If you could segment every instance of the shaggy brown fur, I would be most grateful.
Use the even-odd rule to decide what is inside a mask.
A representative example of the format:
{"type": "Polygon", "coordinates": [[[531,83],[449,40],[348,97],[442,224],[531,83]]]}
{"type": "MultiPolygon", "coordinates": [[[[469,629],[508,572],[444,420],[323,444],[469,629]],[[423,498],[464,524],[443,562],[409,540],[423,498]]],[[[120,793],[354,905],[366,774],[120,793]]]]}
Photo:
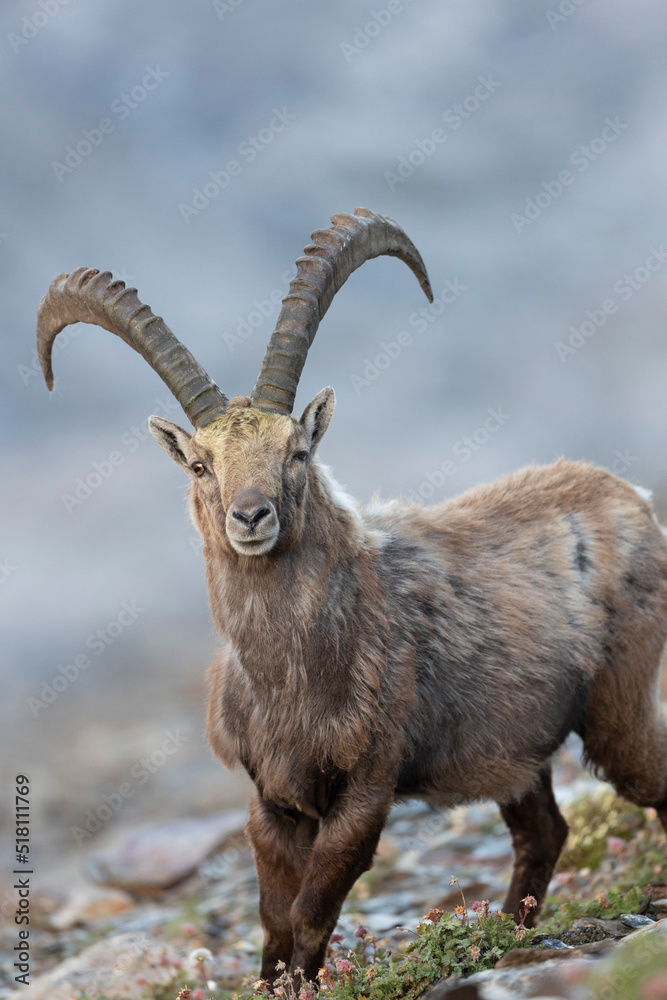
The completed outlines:
{"type": "Polygon", "coordinates": [[[190,434],[153,417],[152,432],[192,477],[191,503],[194,522],[202,533],[213,616],[227,643],[212,670],[208,730],[214,751],[227,766],[243,765],[257,785],[248,830],[256,855],[265,943],[261,976],[272,981],[278,959],[314,979],[347,892],[371,860],[395,795],[425,795],[443,807],[485,797],[497,800],[512,833],[517,858],[505,908],[518,915],[519,899],[531,892],[541,903],[568,829],[553,799],[548,759],[572,730],[581,735],[587,761],[633,803],[654,806],[667,823],[667,734],[659,716],[654,686],[667,633],[667,544],[650,506],[631,486],[598,467],[572,461],[528,468],[429,508],[395,502],[360,511],[340,493],[313,454],[333,411],[333,393],[324,389],[300,420],[252,409],[238,399],[216,423],[190,434]]]}

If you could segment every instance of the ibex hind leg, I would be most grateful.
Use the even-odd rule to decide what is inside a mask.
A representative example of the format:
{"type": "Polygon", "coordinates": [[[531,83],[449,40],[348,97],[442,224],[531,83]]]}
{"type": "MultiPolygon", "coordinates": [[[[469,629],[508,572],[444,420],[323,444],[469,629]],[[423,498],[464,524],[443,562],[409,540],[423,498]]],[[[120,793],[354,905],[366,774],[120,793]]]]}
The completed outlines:
{"type": "Polygon", "coordinates": [[[503,907],[504,911],[513,914],[518,923],[520,918],[521,900],[531,894],[537,901],[537,908],[530,910],[524,924],[530,928],[534,923],[567,836],[568,826],[559,810],[553,794],[550,765],[540,771],[540,785],[519,800],[500,806],[501,813],[510,830],[512,836],[515,858],[511,884],[503,907]]]}
{"type": "Polygon", "coordinates": [[[642,657],[631,658],[630,652],[612,661],[595,676],[589,686],[584,727],[582,734],[585,760],[599,776],[610,782],[620,796],[639,806],[656,808],[663,826],[667,832],[667,726],[661,712],[656,690],[663,641],[653,642],[649,657],[645,647],[642,657]]]}

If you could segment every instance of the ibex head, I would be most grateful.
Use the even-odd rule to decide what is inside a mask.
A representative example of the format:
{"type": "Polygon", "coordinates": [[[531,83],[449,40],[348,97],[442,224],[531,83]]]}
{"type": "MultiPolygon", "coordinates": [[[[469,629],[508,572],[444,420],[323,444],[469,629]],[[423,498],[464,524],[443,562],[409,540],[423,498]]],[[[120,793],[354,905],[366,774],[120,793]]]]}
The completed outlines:
{"type": "Polygon", "coordinates": [[[300,528],[310,462],[332,416],[335,400],[332,388],[323,389],[307,407],[299,421],[291,415],[301,370],[320,322],[334,296],[353,271],[368,259],[385,254],[399,257],[413,270],[430,302],[433,296],[421,256],[401,228],[392,220],[358,207],[353,215],[333,215],[331,229],[313,232],[312,242],[297,261],[297,273],[286,296],[251,397],[235,397],[231,403],[161,319],[139,300],[135,289],[113,280],[111,273],[82,268],[57,277],[39,305],[37,347],[47,387],[54,388],[51,356],[54,339],[68,323],[92,322],[117,335],[146,359],[178,400],[196,430],[191,434],[163,418],[150,417],[150,430],[164,449],[182,466],[193,481],[192,496],[196,516],[227,547],[244,556],[267,554],[280,540],[288,542],[300,528]]]}
{"type": "Polygon", "coordinates": [[[280,538],[287,545],[299,535],[309,464],[333,412],[335,399],[333,389],[327,388],[318,394],[298,421],[290,415],[277,414],[254,407],[246,396],[232,399],[225,412],[205,427],[196,430],[192,436],[176,425],[158,417],[150,417],[150,430],[161,445],[185,470],[193,480],[191,493],[194,514],[201,527],[207,526],[206,537],[215,537],[226,547],[227,543],[240,555],[263,555],[270,551],[280,538]]]}

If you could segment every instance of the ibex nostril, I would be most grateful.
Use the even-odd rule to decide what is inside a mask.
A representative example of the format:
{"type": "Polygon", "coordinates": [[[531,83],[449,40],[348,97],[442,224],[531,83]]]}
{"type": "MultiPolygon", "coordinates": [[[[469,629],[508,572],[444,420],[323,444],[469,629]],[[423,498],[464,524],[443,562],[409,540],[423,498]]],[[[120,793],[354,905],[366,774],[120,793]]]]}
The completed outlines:
{"type": "Polygon", "coordinates": [[[261,520],[265,517],[270,514],[270,508],[267,506],[262,506],[252,514],[250,523],[254,526],[261,520]]]}
{"type": "Polygon", "coordinates": [[[270,508],[265,505],[250,511],[245,511],[237,509],[233,511],[232,516],[236,519],[249,526],[254,526],[270,513],[270,508]]]}

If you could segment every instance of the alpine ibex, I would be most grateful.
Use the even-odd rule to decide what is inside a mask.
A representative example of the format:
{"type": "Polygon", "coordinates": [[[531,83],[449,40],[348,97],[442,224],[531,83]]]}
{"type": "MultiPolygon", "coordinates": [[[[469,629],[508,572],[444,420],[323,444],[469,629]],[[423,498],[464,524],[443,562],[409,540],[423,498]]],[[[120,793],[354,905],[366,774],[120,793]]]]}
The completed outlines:
{"type": "Polygon", "coordinates": [[[426,796],[443,806],[489,798],[497,801],[513,837],[516,863],[504,909],[518,915],[519,901],[530,892],[541,902],[568,831],[553,796],[549,759],[572,730],[582,737],[586,760],[630,801],[655,808],[667,829],[667,745],[656,696],[656,680],[667,635],[667,544],[649,503],[631,485],[590,464],[563,461],[525,469],[431,507],[397,501],[362,510],[338,488],[315,454],[334,410],[334,390],[323,388],[298,420],[291,415],[300,374],[320,321],[349,274],[367,260],[382,254],[397,256],[412,269],[430,300],[431,290],[421,256],[393,220],[357,208],[355,215],[334,215],[332,229],[314,232],[283,305],[252,395],[228,400],[159,317],[110,274],[82,268],[56,278],[39,307],[38,349],[47,385],[52,388],[51,350],[58,331],[77,321],[99,324],[139,352],[165,381],[196,429],[192,435],[161,417],[151,417],[152,434],[190,478],[192,520],[202,534],[213,617],[227,644],[211,672],[208,732],[215,752],[227,766],[243,765],[256,785],[248,828],[256,859],[265,942],[261,976],[273,981],[278,960],[314,979],[347,892],[369,866],[395,796],[426,796]]]}

